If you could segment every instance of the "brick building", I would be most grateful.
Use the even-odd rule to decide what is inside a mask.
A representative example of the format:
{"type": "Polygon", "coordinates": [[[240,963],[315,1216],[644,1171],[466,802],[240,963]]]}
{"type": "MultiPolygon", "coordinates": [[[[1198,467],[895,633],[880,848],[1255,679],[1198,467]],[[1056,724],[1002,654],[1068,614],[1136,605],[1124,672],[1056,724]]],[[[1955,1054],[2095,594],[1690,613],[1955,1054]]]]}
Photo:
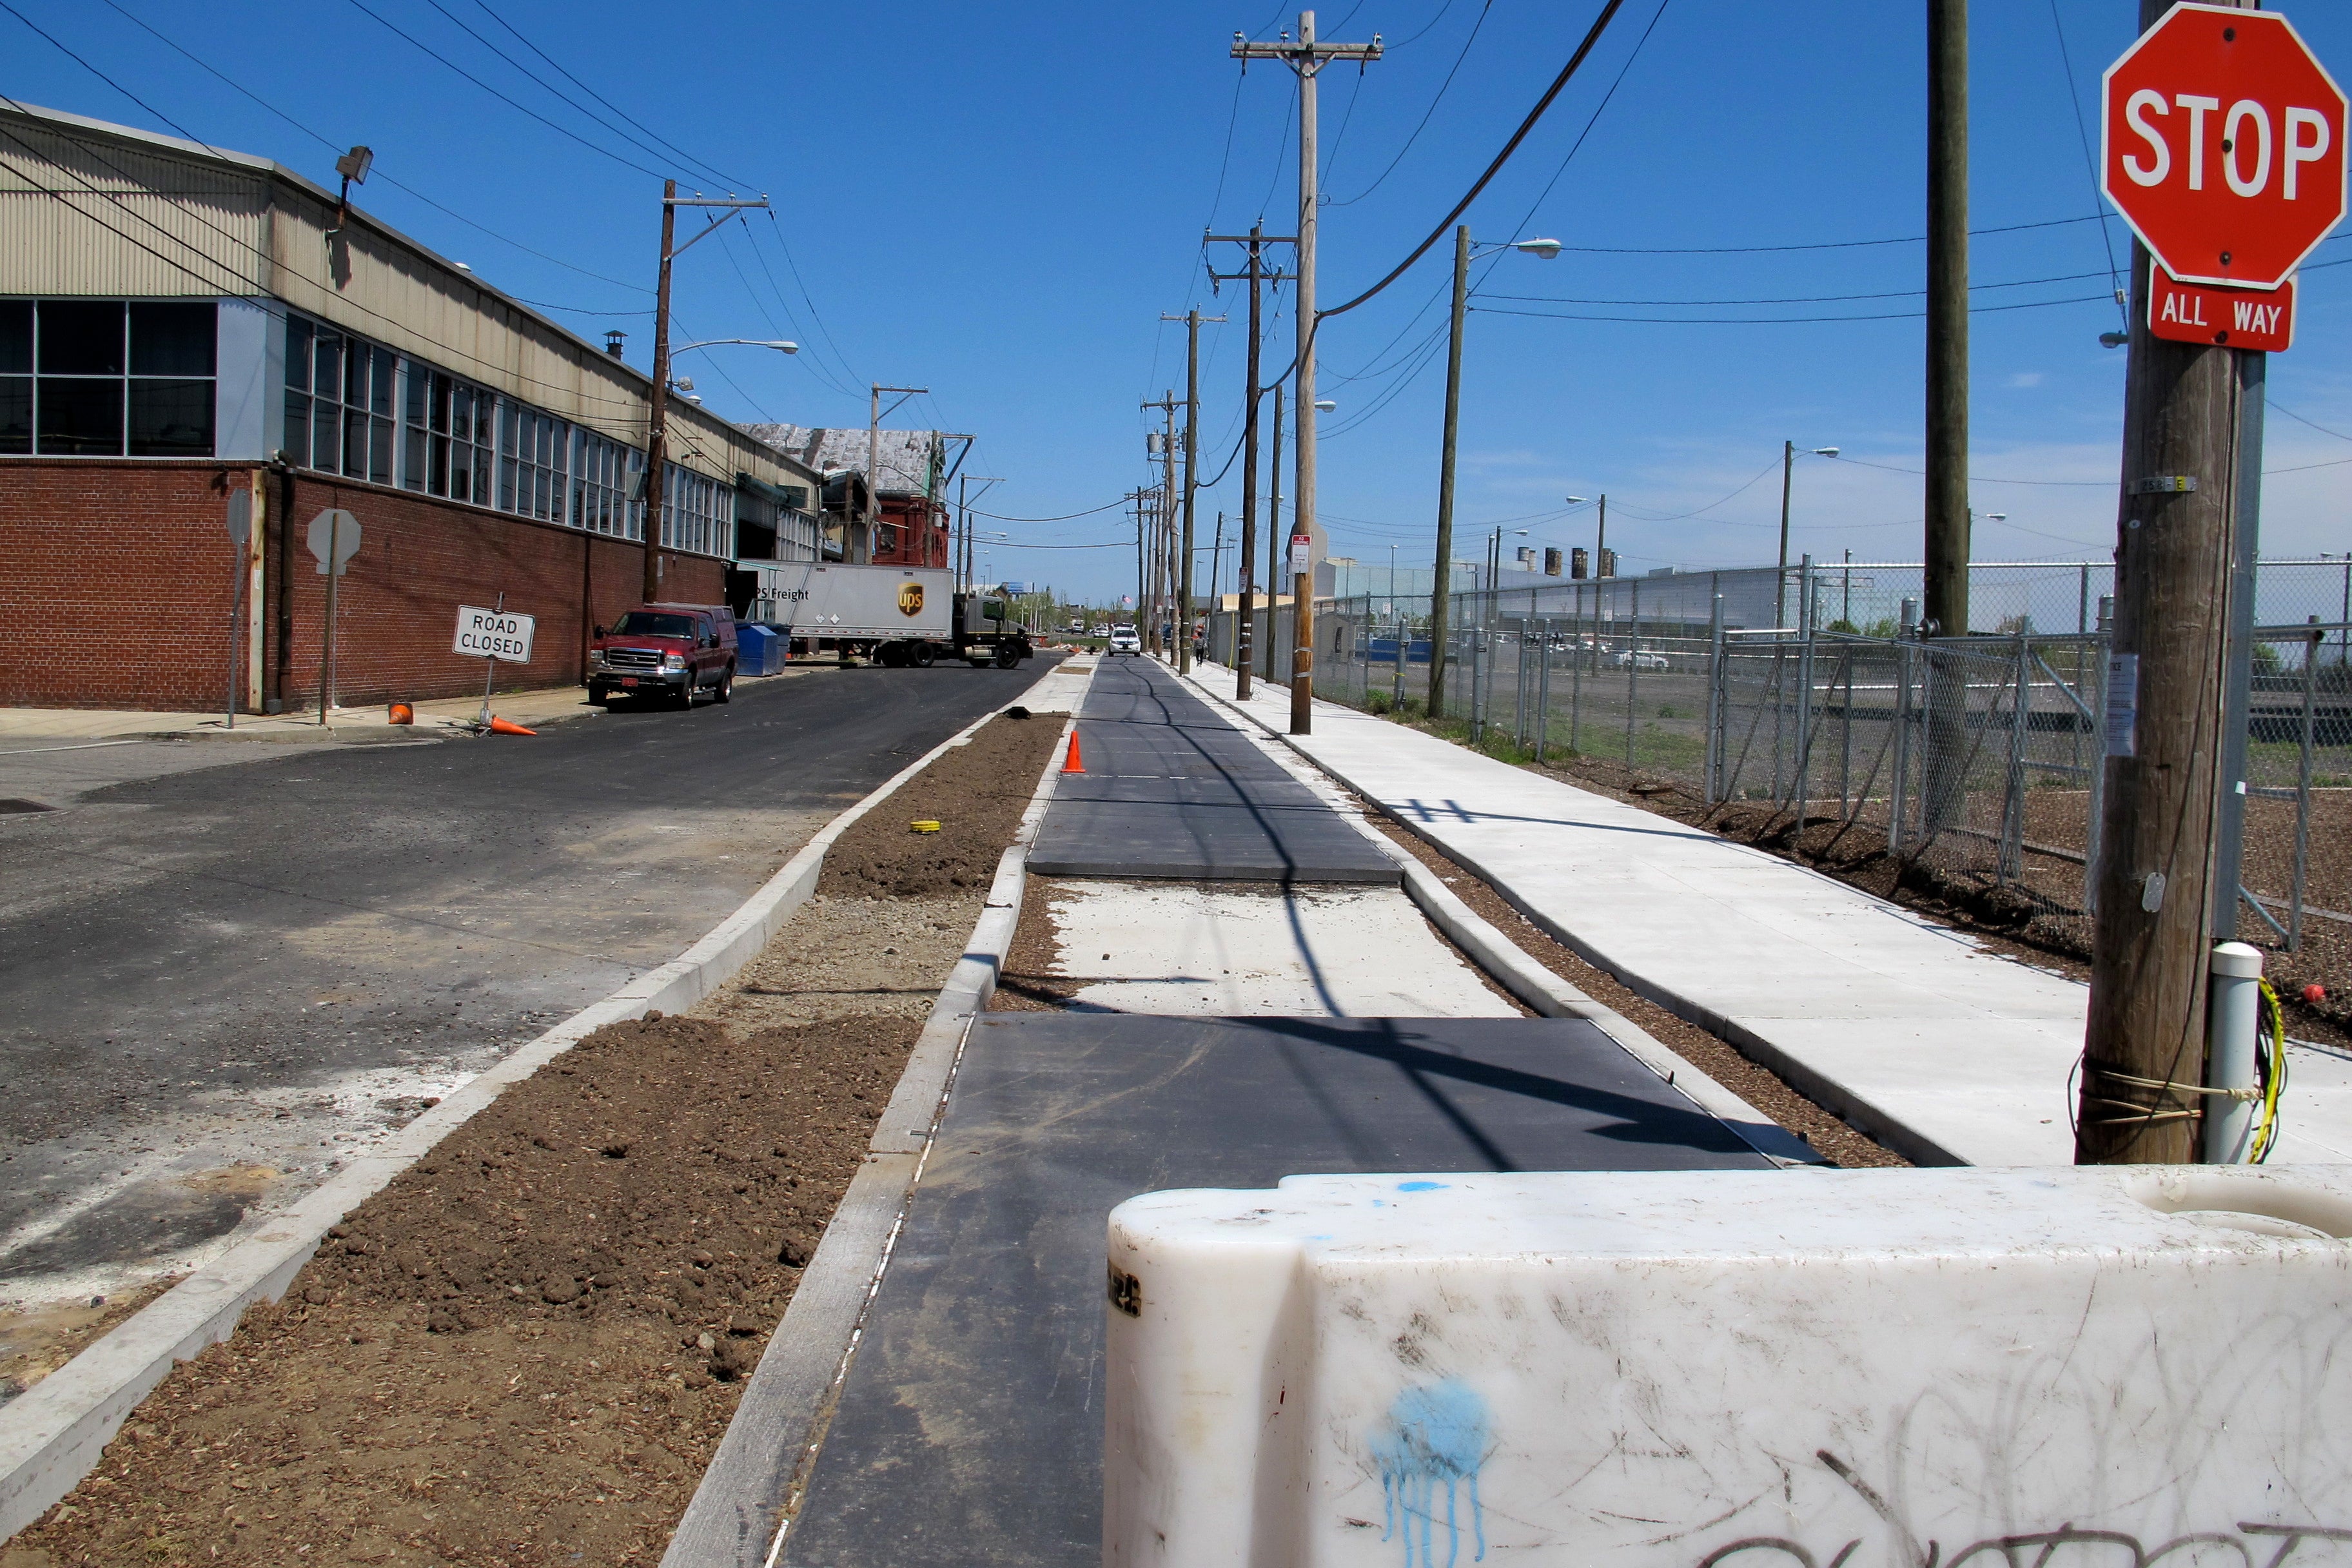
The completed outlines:
{"type": "Polygon", "coordinates": [[[353,514],[362,540],[336,592],[336,695],[346,704],[478,691],[484,667],[450,650],[458,605],[499,604],[539,618],[532,663],[501,671],[501,684],[562,685],[579,680],[589,630],[641,598],[648,500],[657,509],[661,598],[718,604],[742,593],[736,559],[808,559],[816,552],[822,475],[807,464],[692,404],[671,401],[670,458],[657,485],[644,473],[651,379],[305,178],[268,161],[51,110],[0,109],[0,602],[16,623],[44,627],[39,652],[0,666],[0,705],[205,709],[233,695],[246,711],[296,710],[319,700],[328,581],[307,546],[307,523],[331,507],[353,514]],[[246,492],[257,526],[241,550],[225,527],[231,490],[246,492]]]}
{"type": "Polygon", "coordinates": [[[756,425],[748,427],[756,436],[841,482],[851,495],[871,477],[872,497],[862,510],[828,512],[827,557],[883,564],[945,567],[950,564],[950,514],[944,492],[970,444],[970,437],[934,431],[806,427],[791,425],[756,425]]]}

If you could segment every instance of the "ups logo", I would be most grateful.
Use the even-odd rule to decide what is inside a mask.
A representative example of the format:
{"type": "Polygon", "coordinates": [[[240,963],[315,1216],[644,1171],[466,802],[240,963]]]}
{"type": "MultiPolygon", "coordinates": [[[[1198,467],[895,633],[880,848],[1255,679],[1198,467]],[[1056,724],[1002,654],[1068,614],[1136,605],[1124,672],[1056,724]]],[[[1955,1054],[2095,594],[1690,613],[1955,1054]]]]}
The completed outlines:
{"type": "Polygon", "coordinates": [[[923,608],[925,597],[924,585],[919,582],[901,583],[898,592],[898,603],[900,613],[910,617],[919,615],[923,608]]]}

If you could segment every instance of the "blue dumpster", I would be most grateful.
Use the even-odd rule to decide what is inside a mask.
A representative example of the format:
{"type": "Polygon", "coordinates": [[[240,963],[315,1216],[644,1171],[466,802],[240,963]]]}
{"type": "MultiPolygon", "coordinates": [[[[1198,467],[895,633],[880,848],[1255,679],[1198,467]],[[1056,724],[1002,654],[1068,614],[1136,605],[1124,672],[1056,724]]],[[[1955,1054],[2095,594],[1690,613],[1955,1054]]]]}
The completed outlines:
{"type": "Polygon", "coordinates": [[[782,670],[786,651],[784,640],[774,629],[757,624],[739,624],[737,628],[738,647],[738,674],[744,676],[763,676],[778,674],[782,670]]]}

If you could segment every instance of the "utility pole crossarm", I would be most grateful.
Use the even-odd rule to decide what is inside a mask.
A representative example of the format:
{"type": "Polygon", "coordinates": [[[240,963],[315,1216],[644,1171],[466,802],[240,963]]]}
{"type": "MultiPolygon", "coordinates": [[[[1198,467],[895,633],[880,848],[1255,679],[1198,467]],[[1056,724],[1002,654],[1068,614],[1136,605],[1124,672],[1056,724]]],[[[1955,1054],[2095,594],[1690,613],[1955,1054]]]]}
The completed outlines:
{"type": "Polygon", "coordinates": [[[1379,34],[1369,44],[1352,44],[1280,40],[1270,42],[1250,42],[1237,33],[1229,56],[1241,59],[1277,59],[1311,71],[1332,60],[1377,61],[1382,58],[1383,45],[1379,34]]]}

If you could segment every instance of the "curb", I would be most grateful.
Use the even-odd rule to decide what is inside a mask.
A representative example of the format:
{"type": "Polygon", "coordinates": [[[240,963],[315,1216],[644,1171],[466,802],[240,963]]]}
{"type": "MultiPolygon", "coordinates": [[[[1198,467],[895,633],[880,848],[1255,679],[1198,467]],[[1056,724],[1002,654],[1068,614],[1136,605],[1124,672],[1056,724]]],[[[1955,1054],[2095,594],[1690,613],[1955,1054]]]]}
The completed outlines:
{"type": "Polygon", "coordinates": [[[879,1123],[862,1165],[837,1207],[740,1397],[738,1407],[661,1561],[662,1568],[764,1568],[779,1560],[929,1154],[972,1018],[986,1006],[1014,936],[1025,885],[1026,855],[1052,795],[1076,719],[1072,715],[996,873],[966,949],[942,989],[879,1123]]]}
{"type": "Polygon", "coordinates": [[[848,827],[941,754],[969,740],[1001,707],[931,749],[826,824],[736,911],[680,954],[562,1022],[508,1056],[345,1166],[333,1177],[139,1311],[0,1410],[0,1543],[39,1518],[95,1468],[124,1419],[176,1363],[232,1335],[247,1304],[279,1299],[329,1228],[517,1082],[607,1024],[639,1016],[647,1010],[679,1011],[709,994],[761,951],[815,889],[826,850],[848,827]]]}
{"type": "MultiPolygon", "coordinates": [[[[1824,1156],[1629,1019],[1546,969],[1450,889],[1420,861],[1361,822],[1362,811],[1350,804],[1343,813],[1400,865],[1408,895],[1437,926],[1499,984],[1542,1016],[1585,1018],[1699,1108],[1724,1123],[1749,1147],[1776,1166],[1826,1166],[1824,1156]]],[[[1319,777],[1355,788],[1255,715],[1195,679],[1189,682],[1213,703],[1229,710],[1282,743],[1285,753],[1315,769],[1319,777]]],[[[1508,891],[1481,870],[1477,873],[1508,900],[1508,891]]]]}

